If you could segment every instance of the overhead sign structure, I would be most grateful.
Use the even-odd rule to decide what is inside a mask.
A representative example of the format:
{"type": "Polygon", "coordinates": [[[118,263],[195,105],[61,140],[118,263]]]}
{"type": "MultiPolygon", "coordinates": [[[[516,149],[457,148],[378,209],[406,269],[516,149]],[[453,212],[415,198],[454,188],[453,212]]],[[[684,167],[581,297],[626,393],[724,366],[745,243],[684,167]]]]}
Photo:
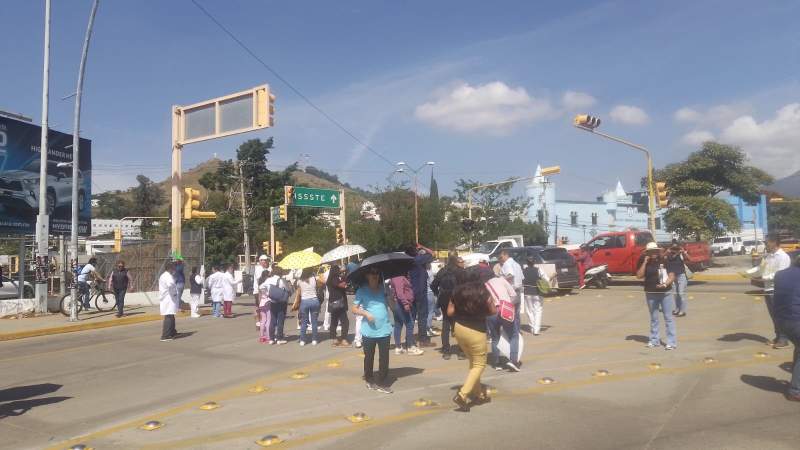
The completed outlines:
{"type": "Polygon", "coordinates": [[[341,208],[341,195],[340,191],[336,190],[312,188],[299,186],[294,186],[292,193],[292,206],[299,207],[335,208],[341,208]]]}
{"type": "MultiPolygon", "coordinates": [[[[35,233],[36,219],[39,209],[40,149],[41,126],[0,115],[0,235],[29,235],[35,233]]],[[[71,231],[72,173],[72,135],[50,129],[49,133],[47,163],[47,209],[49,217],[49,234],[69,235],[71,231]]],[[[78,168],[78,234],[87,237],[90,233],[91,209],[91,140],[81,138],[78,168]]]]}

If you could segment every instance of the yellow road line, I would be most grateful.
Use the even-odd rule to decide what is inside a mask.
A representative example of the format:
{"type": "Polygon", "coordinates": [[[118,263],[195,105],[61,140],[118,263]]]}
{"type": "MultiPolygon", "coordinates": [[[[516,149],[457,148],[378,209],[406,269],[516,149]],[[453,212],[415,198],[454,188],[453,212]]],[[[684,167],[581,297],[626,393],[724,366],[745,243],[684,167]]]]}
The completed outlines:
{"type": "Polygon", "coordinates": [[[162,320],[162,316],[153,314],[145,314],[140,316],[119,318],[114,320],[108,320],[99,322],[79,323],[79,324],[20,331],[0,334],[0,342],[34,337],[99,329],[162,320]]]}

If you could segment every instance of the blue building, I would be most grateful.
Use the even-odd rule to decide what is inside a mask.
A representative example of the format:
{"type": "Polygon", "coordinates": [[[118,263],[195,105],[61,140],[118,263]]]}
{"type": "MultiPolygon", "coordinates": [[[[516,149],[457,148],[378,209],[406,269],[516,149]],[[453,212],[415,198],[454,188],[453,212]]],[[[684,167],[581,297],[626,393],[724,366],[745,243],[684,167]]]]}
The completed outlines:
{"type": "MultiPolygon", "coordinates": [[[[647,193],[643,191],[626,192],[619,180],[615,187],[604,192],[593,200],[564,200],[556,198],[556,184],[547,177],[541,175],[541,167],[537,166],[534,177],[526,187],[526,195],[531,200],[526,216],[527,221],[544,224],[551,245],[576,245],[586,242],[598,234],[613,231],[623,231],[629,229],[648,230],[647,193]]],[[[742,225],[742,235],[746,237],[753,236],[753,217],[756,218],[757,233],[760,239],[767,231],[766,198],[762,195],[759,204],[754,206],[746,205],[740,198],[731,196],[725,199],[733,206],[742,225]]],[[[660,242],[672,240],[673,234],[666,232],[663,217],[665,210],[661,209],[656,212],[656,240],[660,242]]]]}

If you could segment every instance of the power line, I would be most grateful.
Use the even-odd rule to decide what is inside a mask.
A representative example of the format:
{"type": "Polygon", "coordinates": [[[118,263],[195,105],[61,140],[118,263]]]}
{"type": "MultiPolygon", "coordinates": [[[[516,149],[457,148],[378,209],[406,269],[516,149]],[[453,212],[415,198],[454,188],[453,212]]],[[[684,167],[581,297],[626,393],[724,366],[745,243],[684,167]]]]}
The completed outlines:
{"type": "Polygon", "coordinates": [[[343,132],[353,139],[356,142],[392,166],[395,166],[395,163],[360,139],[302,93],[293,85],[265,62],[206,9],[195,0],[191,0],[193,4],[244,50],[292,91],[310,106],[343,132]]]}

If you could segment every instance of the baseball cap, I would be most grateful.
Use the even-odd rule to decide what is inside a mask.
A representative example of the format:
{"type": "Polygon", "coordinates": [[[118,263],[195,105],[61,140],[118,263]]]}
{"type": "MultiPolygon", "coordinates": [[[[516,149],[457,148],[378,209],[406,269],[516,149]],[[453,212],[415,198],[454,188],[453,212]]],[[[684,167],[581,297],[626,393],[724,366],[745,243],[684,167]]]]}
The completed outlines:
{"type": "Polygon", "coordinates": [[[260,260],[258,261],[263,260],[268,260],[268,257],[267,256],[262,254],[258,259],[260,260]]]}

